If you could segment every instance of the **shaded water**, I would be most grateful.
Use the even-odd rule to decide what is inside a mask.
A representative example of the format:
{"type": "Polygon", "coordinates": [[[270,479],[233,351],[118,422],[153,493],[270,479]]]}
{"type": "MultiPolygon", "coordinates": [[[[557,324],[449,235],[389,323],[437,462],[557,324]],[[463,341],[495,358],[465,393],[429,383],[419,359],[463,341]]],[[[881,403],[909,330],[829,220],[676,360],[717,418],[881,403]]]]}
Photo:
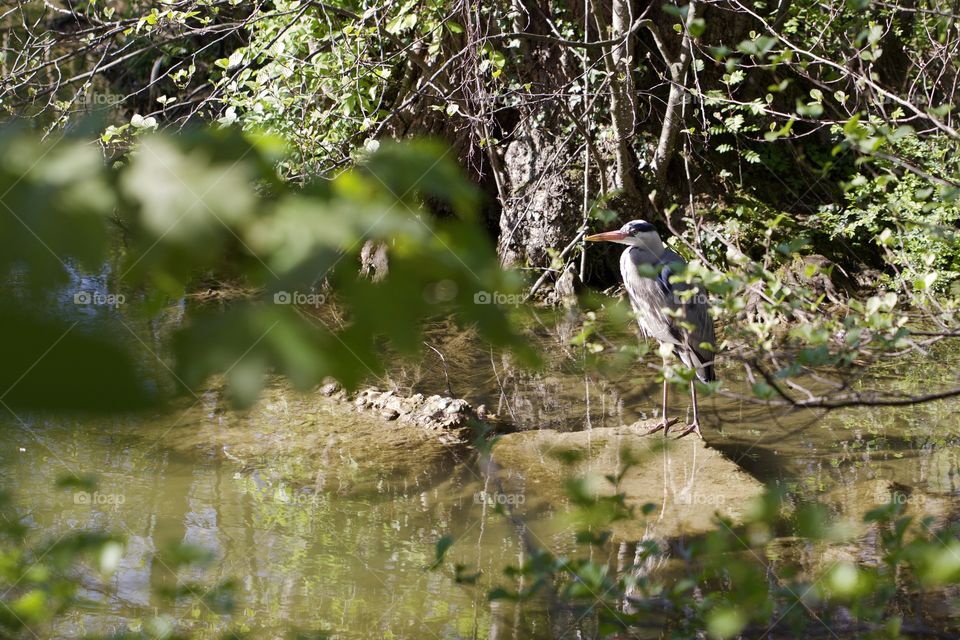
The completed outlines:
{"type": "Polygon", "coordinates": [[[188,454],[155,444],[157,438],[171,438],[168,420],[151,423],[28,424],[38,438],[19,436],[0,455],[4,488],[14,489],[28,513],[28,522],[55,537],[75,528],[106,528],[127,537],[127,552],[105,592],[89,591],[83,594],[96,602],[84,613],[71,616],[71,626],[59,629],[56,636],[134,627],[161,610],[196,628],[250,628],[268,635],[292,628],[337,631],[339,637],[431,637],[489,637],[493,622],[481,591],[459,589],[445,572],[427,572],[436,539],[449,532],[458,538],[454,558],[489,569],[518,561],[519,550],[509,530],[471,497],[482,486],[469,463],[436,466],[433,472],[354,493],[335,487],[325,491],[307,491],[286,483],[274,469],[252,469],[200,450],[188,454]],[[158,552],[172,540],[199,544],[216,552],[218,560],[213,570],[197,575],[212,585],[221,578],[240,578],[242,598],[236,613],[227,620],[188,602],[174,609],[151,595],[151,588],[170,577],[158,552]],[[68,471],[99,473],[97,493],[53,489],[54,477],[68,471]]]}
{"type": "MultiPolygon", "coordinates": [[[[502,567],[523,562],[523,551],[511,526],[474,497],[486,487],[470,450],[454,449],[429,441],[391,441],[381,421],[357,415],[313,396],[298,396],[278,386],[271,388],[255,411],[241,415],[229,409],[215,391],[190,399],[167,414],[119,420],[10,419],[4,424],[8,445],[0,450],[3,488],[13,490],[32,524],[55,538],[72,529],[97,526],[125,534],[128,545],[119,569],[105,586],[90,577],[84,582],[90,604],[53,632],[57,637],[134,628],[158,613],[167,613],[206,637],[224,629],[249,630],[257,637],[282,637],[289,629],[323,630],[342,638],[503,638],[574,637],[573,621],[548,620],[539,610],[486,602],[486,589],[503,582],[502,567]],[[201,577],[210,584],[230,576],[240,580],[240,600],[234,615],[219,616],[188,600],[172,606],[153,597],[151,587],[173,579],[157,552],[171,542],[193,542],[215,550],[217,562],[201,577]],[[99,474],[98,494],[84,495],[52,488],[55,477],[66,472],[99,474]],[[456,539],[445,570],[427,572],[437,539],[448,533],[456,539]],[[477,586],[458,585],[448,565],[456,561],[484,571],[477,586]],[[350,455],[329,446],[330,434],[363,436],[350,455]]],[[[943,520],[955,520],[958,509],[958,402],[944,402],[912,408],[819,413],[776,410],[720,396],[703,401],[707,440],[761,481],[785,485],[796,500],[818,499],[855,518],[885,499],[891,481],[904,488],[920,510],[943,520]]],[[[408,392],[447,393],[484,405],[519,429],[551,428],[572,431],[624,424],[657,414],[660,393],[653,368],[638,364],[620,369],[587,359],[579,348],[566,346],[576,326],[551,316],[540,318],[531,333],[547,355],[546,369],[533,373],[513,367],[508,358],[494,354],[469,333],[438,324],[425,338],[445,359],[428,349],[418,361],[398,364],[388,380],[371,382],[408,392]]],[[[861,382],[915,390],[942,379],[957,357],[943,347],[927,362],[913,362],[908,370],[875,370],[861,382]]],[[[527,512],[528,525],[555,552],[574,551],[572,532],[560,506],[527,512]]],[[[730,390],[746,391],[741,372],[732,367],[720,370],[730,390]]],[[[683,393],[674,393],[673,413],[681,415],[689,408],[683,393]]],[[[161,369],[151,352],[144,348],[144,367],[161,369]]],[[[151,325],[137,325],[150,345],[151,325]]],[[[616,566],[617,548],[610,548],[608,561],[616,566]]]]}

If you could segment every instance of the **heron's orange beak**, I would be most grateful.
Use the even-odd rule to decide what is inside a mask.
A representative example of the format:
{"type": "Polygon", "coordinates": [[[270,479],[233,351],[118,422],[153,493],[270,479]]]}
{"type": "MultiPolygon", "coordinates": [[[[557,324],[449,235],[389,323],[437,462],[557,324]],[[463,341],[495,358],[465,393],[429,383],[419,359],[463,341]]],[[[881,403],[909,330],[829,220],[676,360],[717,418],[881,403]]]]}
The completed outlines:
{"type": "Polygon", "coordinates": [[[615,230],[592,235],[584,237],[586,241],[592,241],[596,242],[601,241],[617,241],[625,239],[629,235],[621,230],[615,230]]]}

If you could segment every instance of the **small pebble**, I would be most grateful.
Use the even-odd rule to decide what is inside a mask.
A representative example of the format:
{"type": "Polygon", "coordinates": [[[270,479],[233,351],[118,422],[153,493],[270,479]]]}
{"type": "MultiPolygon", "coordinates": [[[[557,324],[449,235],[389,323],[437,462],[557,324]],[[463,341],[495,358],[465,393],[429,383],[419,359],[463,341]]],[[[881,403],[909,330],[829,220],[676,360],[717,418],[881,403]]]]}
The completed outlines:
{"type": "Polygon", "coordinates": [[[321,394],[326,396],[330,396],[339,391],[340,387],[338,383],[332,382],[323,385],[319,390],[321,394]]]}

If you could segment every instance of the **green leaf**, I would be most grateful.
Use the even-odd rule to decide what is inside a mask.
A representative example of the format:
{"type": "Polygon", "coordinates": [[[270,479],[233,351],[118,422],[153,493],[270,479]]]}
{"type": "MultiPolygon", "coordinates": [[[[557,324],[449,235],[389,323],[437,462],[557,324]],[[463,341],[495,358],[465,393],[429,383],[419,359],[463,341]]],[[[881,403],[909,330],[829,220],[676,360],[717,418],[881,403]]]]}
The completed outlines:
{"type": "Polygon", "coordinates": [[[749,620],[746,614],[737,607],[729,606],[722,606],[710,611],[707,615],[707,630],[712,637],[724,639],[736,637],[747,624],[749,620]]]}
{"type": "Polygon", "coordinates": [[[434,570],[441,566],[447,552],[452,546],[454,542],[454,537],[448,534],[439,538],[435,545],[435,560],[429,567],[429,569],[434,570]]]}
{"type": "Polygon", "coordinates": [[[692,37],[695,38],[702,36],[706,29],[706,21],[702,18],[696,18],[691,21],[688,27],[689,32],[692,37]]]}
{"type": "Polygon", "coordinates": [[[33,589],[14,600],[10,609],[20,618],[28,622],[32,622],[45,619],[52,611],[48,612],[47,604],[48,600],[45,591],[38,589],[33,589]]]}
{"type": "Polygon", "coordinates": [[[777,395],[776,390],[768,384],[764,382],[760,382],[752,384],[752,392],[759,398],[767,400],[772,398],[777,395]]]}

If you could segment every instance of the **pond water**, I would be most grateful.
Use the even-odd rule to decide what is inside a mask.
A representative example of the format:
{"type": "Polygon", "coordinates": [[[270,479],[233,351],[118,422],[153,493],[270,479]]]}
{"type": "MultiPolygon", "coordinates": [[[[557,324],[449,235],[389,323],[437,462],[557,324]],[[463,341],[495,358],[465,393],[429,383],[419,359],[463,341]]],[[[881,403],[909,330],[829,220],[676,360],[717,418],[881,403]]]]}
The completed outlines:
{"type": "MultiPolygon", "coordinates": [[[[299,395],[275,384],[253,412],[233,412],[214,390],[183,402],[164,414],[122,419],[73,419],[21,416],[4,420],[7,446],[0,449],[3,488],[13,491],[30,524],[54,538],[77,528],[105,528],[126,536],[126,550],[117,571],[104,584],[90,575],[83,580],[87,604],[50,633],[57,638],[138,628],[160,612],[205,638],[227,631],[248,631],[257,638],[283,637],[293,629],[326,632],[337,638],[515,638],[590,637],[584,621],[548,619],[536,606],[486,602],[486,592],[493,584],[517,585],[502,577],[502,567],[522,563],[524,551],[512,526],[475,496],[487,487],[471,451],[427,442],[392,442],[377,435],[382,423],[321,400],[319,395],[299,395]],[[159,551],[172,542],[190,542],[212,549],[217,559],[204,573],[192,568],[188,575],[210,584],[231,576],[239,581],[239,603],[232,615],[221,616],[187,599],[173,605],[154,596],[155,587],[186,576],[165,566],[159,551]],[[54,478],[65,473],[98,474],[100,484],[94,494],[54,489],[54,478]],[[437,539],[449,533],[455,540],[444,569],[428,572],[437,539]],[[370,435],[348,455],[327,446],[330,433],[370,435]],[[457,584],[450,566],[455,561],[484,572],[476,586],[457,584]]],[[[702,401],[706,441],[760,481],[785,486],[796,501],[820,499],[840,514],[854,519],[886,498],[890,486],[900,487],[920,511],[944,520],[956,520],[960,505],[958,474],[959,403],[943,402],[905,409],[859,409],[825,414],[774,409],[719,395],[702,401]]],[[[422,358],[400,364],[377,386],[454,395],[485,406],[515,428],[573,431],[620,425],[657,414],[660,392],[653,368],[642,364],[617,369],[586,358],[580,348],[566,346],[576,325],[564,317],[542,316],[530,332],[548,356],[545,368],[535,373],[519,369],[468,333],[441,323],[429,330],[422,358]]],[[[926,360],[872,371],[854,384],[883,384],[910,392],[944,379],[957,358],[945,344],[926,360]]],[[[563,504],[528,511],[527,523],[538,539],[558,553],[575,550],[563,504]]],[[[744,392],[743,372],[729,365],[719,371],[729,390],[744,392]]],[[[673,413],[683,415],[689,404],[683,393],[675,392],[673,413]]],[[[130,322],[149,345],[154,324],[130,322]]],[[[160,370],[153,354],[144,346],[144,366],[160,370]]],[[[609,548],[609,562],[616,567],[618,547],[609,548]]],[[[631,342],[631,334],[612,337],[631,342]]]]}

